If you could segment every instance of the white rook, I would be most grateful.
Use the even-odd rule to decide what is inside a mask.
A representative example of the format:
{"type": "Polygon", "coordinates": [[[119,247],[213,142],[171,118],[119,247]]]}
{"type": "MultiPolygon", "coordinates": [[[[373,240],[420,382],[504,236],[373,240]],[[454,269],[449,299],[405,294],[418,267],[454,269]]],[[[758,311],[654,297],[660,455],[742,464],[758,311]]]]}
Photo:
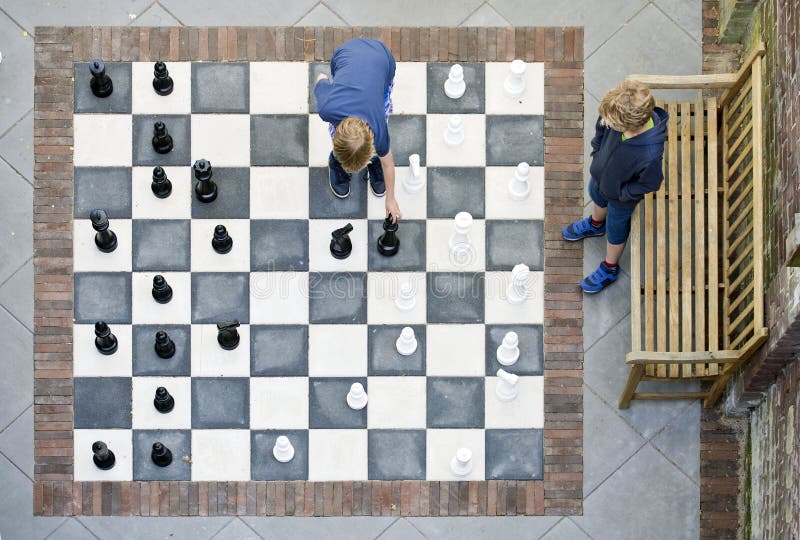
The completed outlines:
{"type": "Polygon", "coordinates": [[[402,311],[411,311],[416,305],[416,299],[413,284],[410,282],[405,282],[400,285],[397,296],[395,299],[395,306],[402,311]]]}
{"type": "Polygon", "coordinates": [[[367,405],[368,397],[361,383],[353,383],[346,397],[347,404],[353,409],[358,410],[362,409],[367,405]]]}
{"type": "Polygon", "coordinates": [[[505,366],[510,366],[517,362],[520,353],[518,345],[518,336],[516,332],[511,331],[506,333],[501,344],[497,349],[496,356],[498,363],[505,366]]]}
{"type": "Polygon", "coordinates": [[[277,437],[273,450],[273,454],[276,460],[283,463],[289,462],[293,459],[295,451],[288,437],[282,435],[277,437]]]}
{"type": "Polygon", "coordinates": [[[464,80],[463,69],[460,64],[454,64],[449,71],[448,78],[444,84],[444,91],[447,96],[452,99],[457,99],[463,96],[466,89],[466,85],[464,80]]]}
{"type": "Polygon", "coordinates": [[[403,186],[406,192],[410,194],[414,194],[419,192],[425,187],[425,180],[422,174],[420,163],[420,158],[419,154],[413,154],[409,156],[409,167],[407,173],[404,178],[403,186]]]}
{"type": "Polygon", "coordinates": [[[518,59],[511,62],[509,69],[509,72],[504,82],[503,86],[505,94],[509,97],[515,98],[521,96],[525,90],[525,81],[524,76],[526,69],[526,65],[524,61],[518,59]]]}
{"type": "Polygon", "coordinates": [[[509,303],[514,304],[521,304],[526,300],[528,293],[528,281],[530,273],[530,270],[528,266],[524,264],[517,264],[512,270],[511,282],[507,288],[507,298],[509,303]]]}
{"type": "Polygon", "coordinates": [[[518,164],[510,181],[508,187],[510,195],[513,200],[521,201],[527,199],[530,193],[530,185],[528,179],[529,179],[530,167],[527,162],[522,162],[518,164]]]}
{"type": "Polygon", "coordinates": [[[444,140],[447,145],[453,147],[461,145],[465,138],[461,116],[457,114],[453,114],[448,117],[448,123],[444,133],[444,140]]]}
{"type": "Polygon", "coordinates": [[[517,384],[519,379],[518,375],[507,372],[499,368],[496,374],[498,378],[495,392],[498,399],[505,402],[514,400],[517,396],[517,384]]]}
{"type": "Polygon", "coordinates": [[[418,344],[412,327],[404,327],[396,341],[396,348],[399,354],[406,356],[412,355],[417,349],[418,344]]]}
{"type": "Polygon", "coordinates": [[[472,470],[472,451],[467,448],[459,448],[450,463],[452,474],[458,477],[466,477],[472,470]]]}

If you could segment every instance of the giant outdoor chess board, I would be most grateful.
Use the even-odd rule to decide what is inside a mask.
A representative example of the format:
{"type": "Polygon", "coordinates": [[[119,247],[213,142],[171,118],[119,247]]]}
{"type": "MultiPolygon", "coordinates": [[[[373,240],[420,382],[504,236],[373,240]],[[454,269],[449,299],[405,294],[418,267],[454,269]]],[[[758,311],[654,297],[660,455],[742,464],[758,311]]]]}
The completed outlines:
{"type": "Polygon", "coordinates": [[[153,62],[107,64],[115,92],[104,100],[90,94],[88,65],[75,64],[74,167],[74,480],[454,480],[449,463],[459,446],[473,450],[474,469],[467,479],[541,479],[544,423],[543,364],[544,72],[542,63],[528,63],[525,95],[512,101],[501,90],[508,63],[463,63],[468,90],[460,100],[449,100],[441,90],[450,64],[398,62],[389,127],[397,170],[397,197],[405,218],[399,225],[400,254],[385,259],[374,249],[384,215],[384,199],[372,196],[363,180],[355,178],[349,199],[335,199],[327,184],[327,158],[331,146],[326,124],[319,119],[308,87],[325,64],[294,62],[230,63],[168,62],[176,90],[165,98],[151,90],[153,62]],[[509,329],[520,335],[521,360],[505,370],[520,375],[518,398],[506,403],[495,398],[496,348],[509,329]],[[448,245],[456,212],[471,212],[474,255],[466,264],[451,260],[448,245]],[[211,161],[220,196],[207,206],[193,198],[191,163],[200,157],[211,161]],[[112,254],[98,252],[88,214],[97,207],[107,211],[120,245],[112,254]],[[521,262],[532,268],[531,295],[522,305],[510,305],[505,297],[512,267],[521,262]],[[516,164],[530,162],[532,190],[527,201],[512,201],[507,186],[516,164]],[[419,153],[428,184],[421,193],[410,195],[401,186],[410,154],[419,153]],[[94,347],[94,321],[105,320],[119,340],[119,349],[113,356],[101,356],[94,347]],[[353,255],[336,261],[328,251],[331,231],[350,222],[353,255]],[[231,352],[219,348],[215,323],[239,319],[242,344],[231,352]],[[458,148],[447,147],[442,135],[450,113],[461,113],[467,140],[458,148]],[[164,121],[174,139],[174,151],[157,155],[150,142],[154,120],[164,121]],[[115,468],[103,472],[92,464],[91,443],[104,440],[118,458],[115,468]],[[400,357],[393,344],[403,326],[413,326],[420,344],[414,356],[400,357]],[[150,189],[152,168],[163,165],[174,187],[168,199],[156,199],[150,189]],[[175,291],[171,303],[158,305],[150,295],[153,275],[162,273],[175,291]],[[352,382],[362,382],[369,396],[369,406],[357,412],[346,406],[345,395],[352,382]],[[152,348],[156,330],[166,330],[178,346],[172,359],[160,359],[152,348]],[[278,463],[271,454],[276,435],[288,435],[297,453],[291,463],[278,463]],[[218,255],[210,246],[216,224],[225,224],[235,244],[230,254],[218,255]],[[176,459],[165,469],[152,465],[149,448],[158,439],[171,449],[176,459]],[[414,283],[418,305],[408,313],[393,305],[399,286],[414,283]],[[176,399],[175,409],[166,415],[155,411],[152,401],[157,386],[165,386],[176,399]]]}

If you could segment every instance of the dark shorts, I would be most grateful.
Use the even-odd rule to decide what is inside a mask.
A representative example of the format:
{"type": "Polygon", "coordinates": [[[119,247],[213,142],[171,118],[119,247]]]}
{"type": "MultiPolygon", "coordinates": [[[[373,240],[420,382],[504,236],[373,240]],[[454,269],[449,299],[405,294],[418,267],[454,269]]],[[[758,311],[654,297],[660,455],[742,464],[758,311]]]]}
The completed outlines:
{"type": "Polygon", "coordinates": [[[590,177],[588,191],[592,200],[597,206],[608,209],[606,220],[606,231],[607,241],[611,244],[617,245],[625,243],[629,235],[631,216],[636,207],[628,208],[620,208],[615,206],[604,198],[600,192],[596,181],[590,177]]]}

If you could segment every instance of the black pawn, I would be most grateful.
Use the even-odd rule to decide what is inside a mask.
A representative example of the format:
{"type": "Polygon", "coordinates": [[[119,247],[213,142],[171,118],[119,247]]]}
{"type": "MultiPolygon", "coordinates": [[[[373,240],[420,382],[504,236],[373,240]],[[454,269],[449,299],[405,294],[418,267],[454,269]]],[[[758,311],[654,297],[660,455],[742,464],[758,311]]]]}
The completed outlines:
{"type": "Polygon", "coordinates": [[[165,387],[158,387],[155,392],[154,405],[157,410],[162,413],[167,413],[171,411],[174,407],[174,399],[169,393],[165,387]]]}
{"type": "Polygon", "coordinates": [[[151,188],[154,195],[160,199],[166,198],[171,194],[172,186],[171,182],[168,178],[163,168],[157,165],[153,170],[151,188]]]}
{"type": "Polygon", "coordinates": [[[117,237],[109,228],[109,220],[107,214],[104,210],[92,210],[90,214],[90,218],[93,228],[96,232],[95,239],[95,243],[98,249],[105,253],[113,252],[117,247],[117,237]]]}
{"type": "Polygon", "coordinates": [[[97,467],[103,470],[111,469],[115,464],[115,455],[107,446],[103,441],[97,441],[92,445],[93,457],[93,461],[97,467]]]}
{"type": "Polygon", "coordinates": [[[215,200],[217,196],[217,184],[211,180],[212,172],[211,163],[204,159],[199,159],[193,164],[194,176],[197,181],[194,187],[196,196],[199,201],[205,203],[209,203],[215,200]]]}
{"type": "Polygon", "coordinates": [[[110,355],[115,353],[118,347],[118,341],[115,335],[110,330],[109,326],[104,321],[99,321],[95,323],[95,344],[98,351],[105,355],[110,355]]]}
{"type": "Polygon", "coordinates": [[[155,351],[158,356],[163,359],[171,358],[176,353],[176,348],[174,343],[165,331],[157,331],[155,339],[155,351]]]}
{"type": "Polygon", "coordinates": [[[99,59],[94,59],[89,64],[89,69],[92,76],[90,83],[90,87],[93,94],[97,97],[104,98],[110,96],[113,90],[113,84],[111,79],[106,73],[105,63],[99,59]]]}
{"type": "Polygon", "coordinates": [[[212,241],[212,248],[218,253],[225,254],[231,251],[233,243],[232,239],[229,235],[224,225],[217,225],[214,230],[212,241]]]}
{"type": "Polygon", "coordinates": [[[157,94],[164,96],[168,95],[172,92],[174,87],[172,78],[171,78],[164,62],[155,62],[154,69],[153,87],[157,94]]]}
{"type": "Polygon", "coordinates": [[[399,249],[400,241],[396,234],[398,227],[397,222],[393,223],[391,214],[384,220],[383,224],[384,234],[379,237],[377,241],[377,249],[380,254],[387,257],[396,255],[399,249]]]}
{"type": "Polygon", "coordinates": [[[172,460],[172,452],[160,442],[155,442],[152,447],[151,458],[154,464],[160,467],[165,467],[171,464],[172,460]]]}
{"type": "Polygon", "coordinates": [[[231,321],[233,322],[217,323],[218,333],[218,342],[221,347],[226,350],[233,350],[239,345],[240,337],[236,328],[240,326],[239,321],[231,321]]]}
{"type": "Polygon", "coordinates": [[[349,223],[341,228],[337,229],[332,232],[332,239],[330,243],[330,251],[334,258],[339,259],[345,259],[351,254],[352,248],[352,243],[349,237],[349,233],[353,231],[353,226],[349,223]]]}
{"type": "Polygon", "coordinates": [[[173,295],[171,286],[166,281],[162,275],[157,275],[153,277],[152,295],[156,302],[163,304],[167,303],[171,300],[173,295]]]}
{"type": "Polygon", "coordinates": [[[167,129],[165,124],[160,121],[154,122],[154,135],[152,139],[152,144],[155,151],[161,154],[169,153],[173,148],[173,140],[167,129]]]}

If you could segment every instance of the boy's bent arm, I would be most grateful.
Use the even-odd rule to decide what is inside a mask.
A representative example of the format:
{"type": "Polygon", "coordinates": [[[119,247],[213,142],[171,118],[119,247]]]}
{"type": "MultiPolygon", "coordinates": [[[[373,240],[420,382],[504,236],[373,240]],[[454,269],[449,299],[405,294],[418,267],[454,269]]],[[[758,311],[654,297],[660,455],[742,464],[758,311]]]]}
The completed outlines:
{"type": "Polygon", "coordinates": [[[393,218],[395,222],[403,217],[395,197],[395,167],[391,150],[384,156],[378,156],[382,167],[386,189],[386,215],[392,214],[393,218]]]}
{"type": "Polygon", "coordinates": [[[620,200],[626,201],[629,200],[640,200],[645,194],[656,191],[659,189],[664,178],[662,170],[661,160],[657,160],[652,162],[640,172],[637,180],[626,183],[621,186],[620,193],[620,200]]]}

